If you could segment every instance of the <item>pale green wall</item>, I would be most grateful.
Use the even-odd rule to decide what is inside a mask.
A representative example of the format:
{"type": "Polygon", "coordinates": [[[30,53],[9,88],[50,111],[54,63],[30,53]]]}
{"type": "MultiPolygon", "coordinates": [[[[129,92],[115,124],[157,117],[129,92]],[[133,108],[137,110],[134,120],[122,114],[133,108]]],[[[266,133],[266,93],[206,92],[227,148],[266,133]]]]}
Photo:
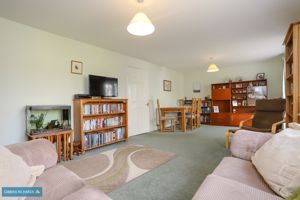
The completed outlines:
{"type": "Polygon", "coordinates": [[[277,97],[281,96],[282,80],[282,70],[283,66],[281,56],[267,61],[247,65],[232,67],[224,67],[220,66],[221,72],[208,74],[203,70],[182,73],[141,60],[77,41],[56,35],[27,26],[4,19],[0,17],[0,53],[1,57],[0,62],[0,89],[1,95],[0,108],[1,112],[0,117],[1,136],[0,144],[9,144],[25,140],[25,106],[30,105],[65,104],[72,105],[73,95],[77,93],[88,93],[88,83],[87,74],[94,74],[117,77],[119,80],[119,98],[126,98],[126,80],[127,67],[135,67],[144,69],[147,73],[149,82],[150,122],[150,130],[155,129],[155,115],[156,99],[159,98],[162,106],[172,106],[176,105],[176,100],[185,96],[190,97],[195,96],[192,92],[192,81],[200,81],[202,85],[202,89],[200,95],[203,97],[210,93],[210,83],[222,82],[229,78],[235,78],[240,76],[245,80],[255,78],[256,73],[261,72],[265,72],[268,79],[269,89],[269,97],[277,97]],[[78,60],[83,62],[83,75],[70,74],[70,60],[78,60]],[[163,80],[172,80],[172,92],[165,92],[162,90],[163,80]]]}
{"type": "Polygon", "coordinates": [[[230,77],[233,81],[237,81],[239,76],[244,80],[251,80],[256,79],[256,74],[261,72],[264,73],[268,81],[268,97],[273,98],[282,97],[282,92],[283,70],[283,64],[282,55],[272,58],[272,59],[255,63],[234,66],[230,67],[224,66],[219,66],[220,70],[219,72],[211,73],[207,73],[205,69],[200,70],[196,71],[184,72],[184,90],[186,98],[197,97],[204,97],[211,94],[211,83],[217,83],[228,82],[230,77]],[[200,81],[201,85],[201,93],[193,93],[192,87],[194,81],[200,81]]]}
{"type": "MultiPolygon", "coordinates": [[[[155,99],[159,97],[163,105],[176,105],[176,100],[184,95],[183,88],[183,77],[182,73],[152,64],[148,62],[93,46],[82,42],[76,41],[27,26],[4,19],[0,17],[0,53],[1,57],[0,62],[0,89],[1,95],[0,108],[1,112],[0,117],[0,144],[9,144],[25,140],[25,106],[30,105],[65,104],[72,105],[73,95],[77,93],[88,93],[88,83],[87,74],[93,74],[116,77],[119,79],[119,98],[126,98],[126,77],[127,67],[131,66],[144,69],[148,75],[149,79],[149,101],[154,102],[155,99]],[[83,62],[83,75],[70,74],[70,60],[78,60],[83,62]],[[164,79],[171,80],[174,86],[172,92],[162,92],[162,83],[164,79]]],[[[156,128],[152,124],[151,129],[156,128]]]]}

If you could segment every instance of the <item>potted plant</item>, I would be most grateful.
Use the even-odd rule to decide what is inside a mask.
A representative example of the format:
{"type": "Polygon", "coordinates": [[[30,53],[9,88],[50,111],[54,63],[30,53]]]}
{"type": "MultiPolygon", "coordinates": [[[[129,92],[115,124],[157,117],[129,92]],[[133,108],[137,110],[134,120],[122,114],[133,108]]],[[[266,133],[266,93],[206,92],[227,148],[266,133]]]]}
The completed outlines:
{"type": "Polygon", "coordinates": [[[33,113],[30,117],[30,124],[34,124],[36,128],[36,130],[38,130],[42,128],[43,126],[44,121],[45,117],[45,114],[43,113],[39,114],[41,115],[35,116],[33,113]]]}

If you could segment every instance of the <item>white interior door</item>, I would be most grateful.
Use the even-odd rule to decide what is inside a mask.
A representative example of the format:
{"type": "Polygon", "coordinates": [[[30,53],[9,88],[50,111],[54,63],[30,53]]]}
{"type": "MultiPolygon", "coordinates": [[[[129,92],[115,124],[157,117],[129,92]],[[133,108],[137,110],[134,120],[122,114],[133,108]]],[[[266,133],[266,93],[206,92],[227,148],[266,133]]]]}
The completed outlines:
{"type": "Polygon", "coordinates": [[[129,136],[131,136],[143,133],[150,131],[149,126],[150,128],[149,111],[148,103],[149,93],[149,87],[147,74],[144,70],[137,68],[132,67],[128,67],[127,76],[127,87],[128,109],[128,128],[129,136]]]}

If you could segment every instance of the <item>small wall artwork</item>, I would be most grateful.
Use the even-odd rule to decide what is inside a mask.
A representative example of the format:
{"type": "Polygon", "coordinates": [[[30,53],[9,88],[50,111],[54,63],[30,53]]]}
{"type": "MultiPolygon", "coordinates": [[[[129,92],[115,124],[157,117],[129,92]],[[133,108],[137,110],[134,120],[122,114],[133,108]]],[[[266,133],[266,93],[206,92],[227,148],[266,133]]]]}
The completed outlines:
{"type": "Polygon", "coordinates": [[[76,61],[72,60],[71,63],[71,73],[78,74],[82,74],[83,72],[83,63],[79,61],[76,61]]]}
{"type": "Polygon", "coordinates": [[[197,81],[195,82],[193,82],[193,92],[196,93],[200,93],[201,91],[201,83],[197,81]]]}
{"type": "Polygon", "coordinates": [[[169,80],[164,80],[163,83],[163,90],[166,91],[171,91],[171,81],[169,80]]]}
{"type": "Polygon", "coordinates": [[[265,79],[265,73],[258,73],[256,76],[256,80],[261,80],[265,79]]]}

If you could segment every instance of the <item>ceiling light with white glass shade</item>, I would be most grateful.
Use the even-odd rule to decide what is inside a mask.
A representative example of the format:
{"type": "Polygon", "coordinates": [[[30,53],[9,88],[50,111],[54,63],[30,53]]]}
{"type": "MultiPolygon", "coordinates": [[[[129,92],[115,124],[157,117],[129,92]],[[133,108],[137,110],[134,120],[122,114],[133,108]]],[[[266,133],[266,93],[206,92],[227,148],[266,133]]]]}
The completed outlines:
{"type": "MultiPolygon", "coordinates": [[[[215,72],[219,71],[219,69],[217,65],[212,63],[212,64],[209,65],[207,71],[208,72],[215,72]]],[[[212,60],[213,60],[213,58],[209,58],[212,60]]]]}
{"type": "MultiPolygon", "coordinates": [[[[135,14],[135,15],[132,19],[127,27],[127,31],[132,34],[138,36],[144,36],[152,34],[154,32],[155,28],[154,26],[148,17],[143,12],[139,12],[135,14]]],[[[141,3],[143,2],[143,0],[139,0],[136,2],[141,3]]]]}

